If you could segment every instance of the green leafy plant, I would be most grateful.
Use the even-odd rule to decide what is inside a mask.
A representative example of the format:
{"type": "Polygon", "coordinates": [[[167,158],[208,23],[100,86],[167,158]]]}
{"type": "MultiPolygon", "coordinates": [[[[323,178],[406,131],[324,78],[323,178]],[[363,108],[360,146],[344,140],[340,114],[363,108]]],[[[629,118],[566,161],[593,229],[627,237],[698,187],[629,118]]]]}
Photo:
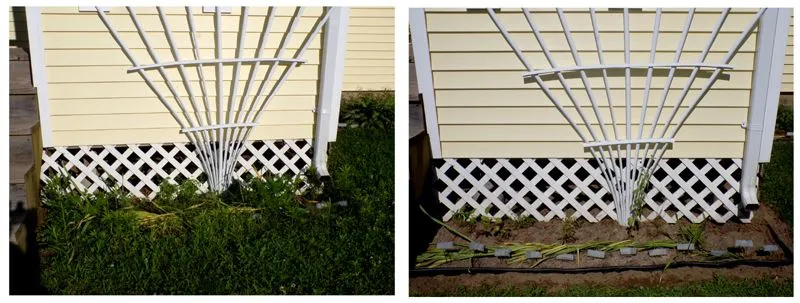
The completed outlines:
{"type": "Polygon", "coordinates": [[[681,226],[679,229],[679,234],[683,240],[696,246],[701,249],[704,244],[705,236],[705,228],[704,224],[691,224],[686,226],[681,226]]]}
{"type": "Polygon", "coordinates": [[[42,246],[42,284],[53,294],[375,294],[389,295],[394,292],[394,159],[393,136],[385,131],[365,129],[348,129],[342,131],[331,149],[329,167],[332,183],[323,191],[333,199],[350,201],[346,207],[315,208],[298,202],[298,188],[294,178],[266,175],[236,182],[220,194],[200,192],[193,181],[162,182],[159,194],[152,200],[131,196],[117,189],[91,194],[75,191],[69,177],[56,177],[42,188],[44,203],[48,211],[44,226],[37,235],[42,246]]]}
{"type": "Polygon", "coordinates": [[[778,108],[776,120],[776,128],[788,132],[793,132],[793,108],[790,106],[779,104],[778,108]]]}
{"type": "Polygon", "coordinates": [[[641,173],[636,181],[636,186],[633,192],[633,199],[631,207],[631,215],[628,219],[628,226],[630,230],[638,230],[640,225],[644,207],[646,195],[649,188],[650,182],[650,174],[646,172],[641,173]]]}
{"type": "Polygon", "coordinates": [[[363,128],[389,129],[393,127],[394,123],[394,94],[389,92],[364,92],[351,99],[345,100],[342,106],[341,122],[345,123],[349,127],[354,128],[358,127],[363,128]]]}
{"type": "Polygon", "coordinates": [[[562,226],[562,233],[560,239],[565,243],[567,243],[575,241],[575,235],[577,227],[577,224],[574,218],[568,215],[564,220],[562,226]]]}

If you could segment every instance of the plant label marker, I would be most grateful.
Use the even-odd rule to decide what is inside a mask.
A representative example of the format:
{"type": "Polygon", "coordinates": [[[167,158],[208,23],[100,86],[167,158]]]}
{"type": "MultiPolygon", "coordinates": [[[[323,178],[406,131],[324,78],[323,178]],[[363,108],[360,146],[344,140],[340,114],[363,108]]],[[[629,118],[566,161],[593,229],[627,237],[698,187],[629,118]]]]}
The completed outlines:
{"type": "Polygon", "coordinates": [[[505,248],[499,248],[494,250],[494,256],[496,257],[503,258],[507,258],[511,257],[511,249],[505,248]]]}
{"type": "Polygon", "coordinates": [[[738,248],[742,249],[749,248],[753,248],[753,244],[752,240],[735,240],[735,247],[738,248]]]}
{"type": "Polygon", "coordinates": [[[770,252],[768,253],[777,252],[779,251],[779,247],[777,245],[771,244],[770,245],[766,245],[761,249],[765,252],[770,252]]]}
{"type": "Polygon", "coordinates": [[[663,248],[655,248],[657,249],[652,249],[648,251],[648,255],[651,257],[664,256],[666,256],[668,252],[667,249],[663,248]]]}
{"type": "Polygon", "coordinates": [[[471,242],[469,246],[469,249],[474,251],[483,252],[485,251],[485,245],[477,242],[471,242]]]}
{"type": "Polygon", "coordinates": [[[709,253],[713,256],[716,257],[722,257],[726,252],[722,250],[713,250],[709,253]]]}
{"type": "Polygon", "coordinates": [[[454,245],[454,242],[450,241],[451,242],[441,242],[437,244],[437,249],[441,249],[447,251],[457,250],[456,249],[454,245]]]}
{"type": "Polygon", "coordinates": [[[605,257],[605,252],[598,250],[593,250],[591,249],[587,251],[587,256],[600,259],[604,259],[605,257]]]}
{"type": "Polygon", "coordinates": [[[529,259],[538,259],[542,258],[542,256],[541,252],[537,251],[527,251],[526,254],[526,258],[529,259]]]}
{"type": "Polygon", "coordinates": [[[556,258],[557,260],[568,261],[574,261],[575,259],[575,255],[573,254],[559,254],[561,255],[557,255],[556,258]]]}
{"type": "Polygon", "coordinates": [[[625,247],[620,249],[620,253],[623,255],[627,255],[629,256],[636,255],[637,253],[637,248],[633,247],[625,247]]]}
{"type": "Polygon", "coordinates": [[[343,200],[344,201],[341,201],[337,202],[337,205],[344,207],[346,207],[348,204],[348,202],[343,200]]]}
{"type": "Polygon", "coordinates": [[[677,250],[680,251],[692,251],[696,248],[695,247],[693,243],[682,243],[677,245],[677,250]]]}

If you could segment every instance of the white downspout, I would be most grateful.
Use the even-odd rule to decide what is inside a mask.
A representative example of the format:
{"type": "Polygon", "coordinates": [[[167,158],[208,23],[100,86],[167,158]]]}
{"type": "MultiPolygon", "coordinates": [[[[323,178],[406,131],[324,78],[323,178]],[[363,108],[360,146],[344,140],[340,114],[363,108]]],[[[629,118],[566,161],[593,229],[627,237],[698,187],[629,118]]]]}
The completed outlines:
{"type": "Polygon", "coordinates": [[[313,140],[313,165],[320,176],[328,176],[329,172],[327,167],[328,147],[329,142],[335,141],[336,131],[338,124],[339,111],[344,72],[344,63],[346,48],[348,22],[350,9],[345,7],[334,7],[330,13],[331,15],[324,29],[324,37],[322,43],[322,56],[320,64],[319,97],[319,101],[315,110],[316,115],[315,124],[315,136],[313,140]]]}
{"type": "MultiPolygon", "coordinates": [[[[745,144],[742,165],[742,177],[740,185],[740,192],[745,212],[758,209],[759,205],[757,194],[757,176],[760,160],[763,158],[768,160],[771,149],[763,149],[764,144],[771,144],[772,134],[774,130],[776,111],[780,89],[781,75],[783,67],[787,36],[789,28],[789,9],[769,8],[764,14],[759,23],[756,55],[746,130],[745,144]],[[767,153],[766,157],[763,153],[767,153]]],[[[748,222],[749,217],[742,220],[748,222]]]]}

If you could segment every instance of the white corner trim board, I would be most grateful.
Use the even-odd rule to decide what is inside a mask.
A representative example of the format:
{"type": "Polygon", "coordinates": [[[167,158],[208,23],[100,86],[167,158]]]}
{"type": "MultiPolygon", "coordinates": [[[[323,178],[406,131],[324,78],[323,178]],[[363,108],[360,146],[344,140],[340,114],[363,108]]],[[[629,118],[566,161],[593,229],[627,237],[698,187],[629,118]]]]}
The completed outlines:
{"type": "Polygon", "coordinates": [[[764,14],[763,18],[760,20],[754,71],[746,131],[745,144],[743,158],[741,186],[740,190],[744,207],[751,210],[759,207],[757,192],[757,175],[759,162],[769,162],[771,150],[783,67],[786,41],[789,28],[789,19],[790,9],[769,8],[764,14]]]}
{"type": "Polygon", "coordinates": [[[426,22],[425,16],[425,12],[423,8],[411,8],[409,12],[409,19],[412,45],[419,91],[422,95],[426,129],[429,137],[432,156],[435,160],[442,157],[435,97],[434,92],[431,63],[426,22]]]}
{"type": "Polygon", "coordinates": [[[329,142],[335,141],[338,128],[339,111],[341,102],[341,93],[344,75],[344,62],[346,50],[347,32],[349,13],[349,8],[341,7],[331,8],[330,17],[325,27],[323,41],[323,50],[320,67],[319,100],[316,110],[315,135],[314,141],[313,162],[318,174],[322,176],[328,176],[327,160],[328,146],[329,142]]]}
{"type": "Polygon", "coordinates": [[[44,46],[41,25],[41,14],[40,7],[26,7],[25,11],[26,15],[29,44],[31,71],[33,84],[36,89],[39,113],[41,136],[43,147],[52,147],[52,125],[50,111],[49,93],[46,73],[46,69],[44,53],[44,46]]]}
{"type": "MultiPolygon", "coordinates": [[[[765,61],[768,53],[771,54],[769,65],[760,65],[763,67],[769,66],[768,70],[756,68],[754,78],[763,76],[768,78],[769,84],[765,85],[766,89],[765,96],[761,99],[766,102],[765,116],[763,125],[765,131],[763,132],[760,147],[760,162],[765,163],[770,161],[771,152],[773,143],[774,133],[781,86],[782,74],[786,52],[786,48],[789,32],[791,30],[790,23],[792,9],[788,8],[783,8],[779,9],[768,9],[769,15],[765,15],[764,23],[758,26],[765,28],[764,35],[764,40],[758,42],[759,48],[764,50],[765,61]]],[[[757,65],[761,54],[757,53],[757,65]]]]}

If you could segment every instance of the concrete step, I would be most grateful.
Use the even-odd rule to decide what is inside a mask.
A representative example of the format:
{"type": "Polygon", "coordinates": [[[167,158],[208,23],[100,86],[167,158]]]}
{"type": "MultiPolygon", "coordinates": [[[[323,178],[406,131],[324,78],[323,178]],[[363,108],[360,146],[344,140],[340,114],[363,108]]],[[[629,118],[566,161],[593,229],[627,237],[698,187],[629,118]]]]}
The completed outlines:
{"type": "Polygon", "coordinates": [[[9,132],[11,136],[17,136],[32,135],[39,124],[38,107],[37,95],[12,95],[10,97],[9,112],[10,110],[9,123],[10,128],[9,132]]]}
{"type": "Polygon", "coordinates": [[[26,175],[33,170],[34,164],[34,143],[31,136],[10,136],[9,156],[10,184],[25,184],[26,180],[26,175]]]}

